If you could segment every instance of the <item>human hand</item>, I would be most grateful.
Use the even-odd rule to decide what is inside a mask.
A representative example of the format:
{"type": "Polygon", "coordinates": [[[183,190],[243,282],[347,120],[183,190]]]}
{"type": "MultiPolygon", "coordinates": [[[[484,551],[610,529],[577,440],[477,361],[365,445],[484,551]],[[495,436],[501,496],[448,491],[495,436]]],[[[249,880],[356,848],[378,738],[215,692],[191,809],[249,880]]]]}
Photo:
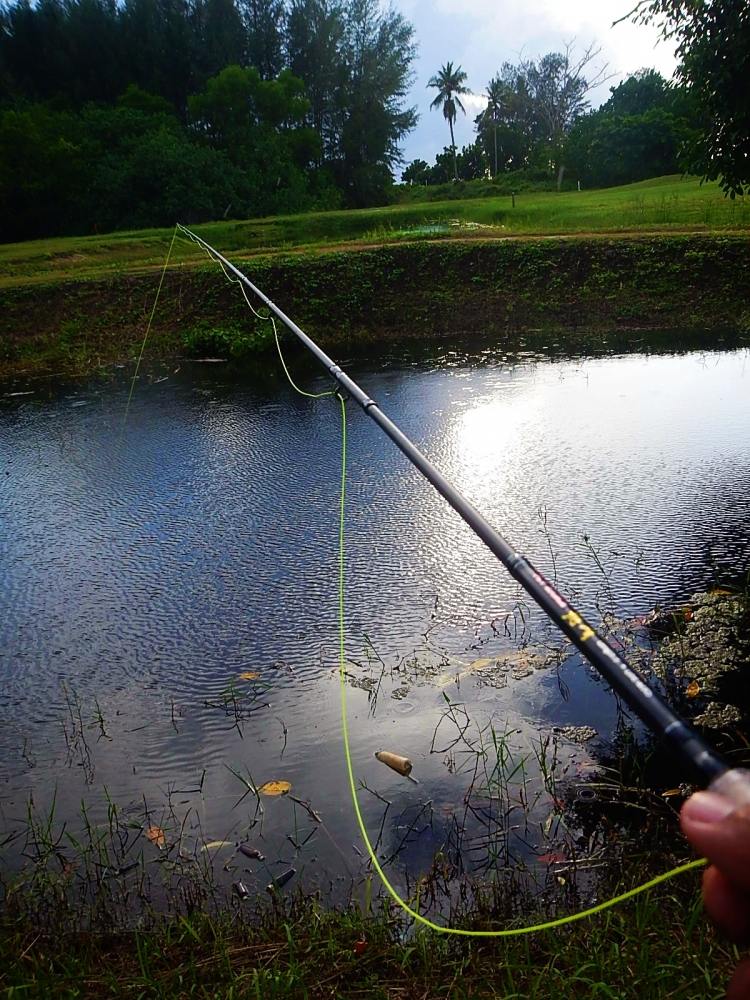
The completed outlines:
{"type": "MultiPolygon", "coordinates": [[[[703,874],[703,896],[706,909],[714,921],[729,938],[738,943],[750,942],[750,806],[736,807],[730,800],[710,792],[698,792],[685,802],[680,817],[683,832],[697,851],[706,856],[711,863],[703,874]]],[[[728,1000],[750,1000],[750,960],[745,959],[738,966],[731,980],[727,995],[728,1000]]]]}

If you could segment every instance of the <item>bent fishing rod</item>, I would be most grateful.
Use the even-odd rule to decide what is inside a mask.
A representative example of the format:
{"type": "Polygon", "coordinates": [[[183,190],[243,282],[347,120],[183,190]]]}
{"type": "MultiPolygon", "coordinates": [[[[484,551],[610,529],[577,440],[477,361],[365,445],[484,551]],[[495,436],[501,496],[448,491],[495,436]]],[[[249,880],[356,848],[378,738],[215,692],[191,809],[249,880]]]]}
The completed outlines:
{"type": "Polygon", "coordinates": [[[477,535],[508,571],[644,723],[671,748],[674,753],[688,768],[693,777],[738,804],[750,803],[750,771],[733,767],[691,726],[660,697],[626,661],[523,555],[519,554],[380,408],[377,403],[296,324],[241,271],[207,242],[179,223],[178,229],[216,260],[259,299],[310,352],[338,385],[344,396],[352,398],[380,428],[477,535]]]}

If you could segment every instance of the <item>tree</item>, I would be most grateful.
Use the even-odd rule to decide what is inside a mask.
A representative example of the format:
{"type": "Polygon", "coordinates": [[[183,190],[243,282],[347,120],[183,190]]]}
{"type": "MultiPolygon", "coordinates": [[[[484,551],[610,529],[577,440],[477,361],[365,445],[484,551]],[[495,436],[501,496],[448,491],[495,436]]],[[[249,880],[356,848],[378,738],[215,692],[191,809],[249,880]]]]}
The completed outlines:
{"type": "Polygon", "coordinates": [[[750,22],[747,0],[641,0],[631,15],[637,22],[659,22],[664,36],[676,40],[676,51],[680,61],[677,74],[693,96],[701,117],[700,130],[692,150],[692,164],[706,179],[719,180],[726,194],[733,197],[750,189],[750,53],[750,22]]]}
{"type": "Polygon", "coordinates": [[[254,215],[304,210],[307,205],[307,170],[319,154],[319,137],[302,123],[310,105],[304,95],[303,82],[285,69],[276,80],[264,81],[255,67],[230,66],[208,81],[204,89],[189,99],[192,128],[196,137],[217,151],[223,151],[245,178],[243,212],[254,215]]]}
{"type": "Polygon", "coordinates": [[[566,139],[575,122],[583,115],[588,107],[587,93],[605,79],[605,67],[595,70],[592,77],[584,76],[584,72],[597,56],[599,51],[590,46],[579,58],[575,55],[572,45],[567,45],[563,52],[549,53],[537,60],[526,60],[516,65],[505,62],[488,86],[488,106],[475,120],[477,132],[487,154],[495,166],[495,172],[533,167],[557,173],[558,189],[562,183],[566,139]]]}
{"type": "Polygon", "coordinates": [[[247,32],[246,45],[247,62],[256,68],[264,79],[271,79],[277,76],[284,67],[284,42],[286,26],[286,9],[283,0],[239,0],[240,8],[247,32]]]}
{"type": "Polygon", "coordinates": [[[655,108],[670,110],[673,99],[673,91],[666,79],[656,69],[642,69],[629,76],[615,87],[610,87],[610,98],[601,105],[600,110],[622,115],[640,115],[655,108]]]}
{"type": "Polygon", "coordinates": [[[589,186],[602,187],[624,184],[648,178],[678,172],[680,151],[690,132],[686,122],[663,108],[654,107],[641,114],[621,114],[600,110],[579,120],[570,133],[566,147],[566,160],[579,179],[589,186]]]}
{"type": "Polygon", "coordinates": [[[234,0],[191,0],[191,17],[194,75],[196,85],[200,86],[228,65],[244,63],[247,45],[247,36],[245,27],[234,0]]]}
{"type": "Polygon", "coordinates": [[[487,87],[487,94],[488,104],[481,116],[483,123],[491,127],[493,136],[494,166],[493,176],[497,176],[498,172],[498,126],[503,110],[506,93],[506,89],[500,77],[496,75],[490,81],[487,87]]]}
{"type": "Polygon", "coordinates": [[[430,167],[428,163],[421,159],[417,158],[408,165],[402,173],[402,179],[404,183],[413,184],[428,184],[430,177],[430,167]]]}
{"type": "Polygon", "coordinates": [[[336,159],[343,122],[347,75],[344,55],[345,37],[344,10],[338,0],[291,0],[287,21],[287,64],[292,73],[305,81],[305,88],[310,105],[306,122],[321,138],[321,161],[336,159]]]}
{"type": "Polygon", "coordinates": [[[593,77],[587,78],[582,74],[599,54],[599,50],[590,45],[579,58],[575,56],[572,44],[567,44],[563,52],[547,54],[536,63],[531,61],[521,64],[519,76],[525,77],[525,85],[532,101],[541,139],[546,146],[549,163],[557,173],[558,190],[561,186],[565,166],[563,156],[566,138],[575,122],[588,108],[587,94],[606,79],[606,66],[595,70],[593,77]]]}
{"type": "Polygon", "coordinates": [[[411,82],[411,62],[415,54],[412,26],[393,9],[381,11],[379,0],[350,0],[345,23],[345,54],[348,79],[344,104],[344,118],[340,142],[340,158],[337,165],[338,181],[350,204],[359,207],[384,201],[393,182],[392,169],[402,161],[399,143],[402,137],[415,126],[417,118],[415,109],[402,106],[411,82]]]}
{"type": "Polygon", "coordinates": [[[448,121],[450,131],[454,170],[454,180],[458,180],[458,171],[453,123],[455,120],[458,107],[465,115],[465,110],[459,96],[471,92],[463,85],[468,76],[459,66],[454,69],[452,62],[447,62],[427,84],[428,88],[435,88],[439,92],[430,105],[430,109],[442,108],[444,118],[448,121]]]}

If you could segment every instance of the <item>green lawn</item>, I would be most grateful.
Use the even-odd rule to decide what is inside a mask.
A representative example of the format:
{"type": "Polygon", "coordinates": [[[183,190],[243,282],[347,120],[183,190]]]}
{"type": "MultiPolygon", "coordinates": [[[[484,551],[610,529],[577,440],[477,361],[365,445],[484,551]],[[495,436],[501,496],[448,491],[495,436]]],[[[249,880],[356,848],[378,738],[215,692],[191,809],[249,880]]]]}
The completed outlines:
{"type": "MultiPolygon", "coordinates": [[[[700,184],[697,179],[671,176],[616,188],[589,191],[525,193],[517,195],[514,208],[510,196],[403,204],[374,209],[314,213],[240,221],[226,221],[195,226],[202,236],[221,250],[238,254],[263,254],[437,238],[491,238],[599,233],[712,232],[750,230],[750,206],[745,200],[726,200],[717,184],[700,184]]],[[[73,278],[105,277],[155,268],[163,263],[172,230],[153,229],[84,237],[61,238],[0,245],[0,287],[73,278]]],[[[187,264],[200,259],[194,245],[178,243],[174,259],[187,264]]]]}

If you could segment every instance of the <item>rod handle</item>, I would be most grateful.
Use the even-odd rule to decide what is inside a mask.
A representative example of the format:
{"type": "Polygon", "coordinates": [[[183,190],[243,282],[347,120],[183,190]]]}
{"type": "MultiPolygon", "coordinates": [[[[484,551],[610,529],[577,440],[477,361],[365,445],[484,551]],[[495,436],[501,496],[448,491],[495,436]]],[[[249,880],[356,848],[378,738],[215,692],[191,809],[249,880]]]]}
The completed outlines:
{"type": "Polygon", "coordinates": [[[708,787],[709,791],[721,795],[738,807],[750,805],[750,770],[743,768],[733,768],[726,771],[712,781],[708,787]]]}

